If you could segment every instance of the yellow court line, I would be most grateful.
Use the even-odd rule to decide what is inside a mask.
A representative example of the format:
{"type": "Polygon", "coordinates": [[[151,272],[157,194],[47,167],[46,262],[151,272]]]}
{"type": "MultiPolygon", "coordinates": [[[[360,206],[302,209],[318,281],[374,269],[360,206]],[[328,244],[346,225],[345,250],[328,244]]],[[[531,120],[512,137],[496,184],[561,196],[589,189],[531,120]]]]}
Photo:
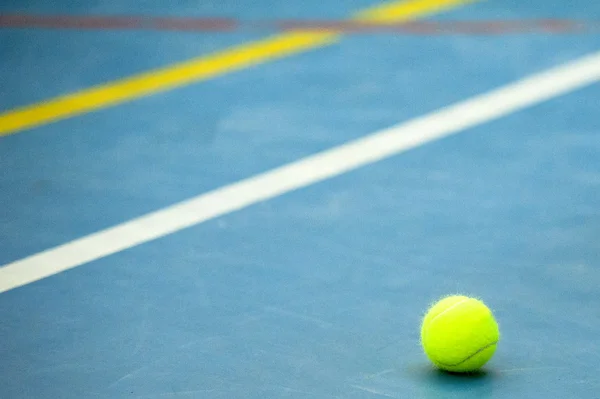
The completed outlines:
{"type": "MultiPolygon", "coordinates": [[[[233,47],[229,49],[126,78],[117,80],[8,111],[0,115],[0,137],[20,132],[20,131],[118,104],[148,95],[208,79],[257,64],[335,43],[342,37],[340,33],[296,31],[233,47]]],[[[416,19],[437,12],[457,7],[477,0],[410,0],[408,1],[395,1],[363,10],[352,16],[351,20],[379,23],[395,23],[416,19]]]]}

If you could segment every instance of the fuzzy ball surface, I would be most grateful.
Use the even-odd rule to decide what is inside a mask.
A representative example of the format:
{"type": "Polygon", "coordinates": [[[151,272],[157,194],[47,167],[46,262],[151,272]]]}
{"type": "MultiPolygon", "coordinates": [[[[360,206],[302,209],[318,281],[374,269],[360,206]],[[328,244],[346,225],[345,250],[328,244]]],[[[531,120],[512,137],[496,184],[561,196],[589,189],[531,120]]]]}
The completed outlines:
{"type": "Polygon", "coordinates": [[[481,300],[465,296],[456,295],[443,298],[432,306],[425,315],[421,328],[421,343],[426,354],[433,364],[443,370],[451,372],[472,372],[478,370],[490,360],[494,354],[500,337],[498,325],[491,311],[481,300]]]}

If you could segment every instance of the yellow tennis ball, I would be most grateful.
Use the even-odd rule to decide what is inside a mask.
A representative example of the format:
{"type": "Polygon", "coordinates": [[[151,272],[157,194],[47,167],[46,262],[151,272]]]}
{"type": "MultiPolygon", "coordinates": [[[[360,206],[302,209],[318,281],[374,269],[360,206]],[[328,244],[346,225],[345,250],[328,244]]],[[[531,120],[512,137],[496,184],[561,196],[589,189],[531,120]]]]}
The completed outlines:
{"type": "Polygon", "coordinates": [[[448,296],[433,305],[424,317],[421,329],[421,342],[427,356],[438,368],[453,372],[467,372],[476,371],[491,359],[495,352],[500,337],[498,325],[490,309],[480,300],[463,296],[448,296]]]}

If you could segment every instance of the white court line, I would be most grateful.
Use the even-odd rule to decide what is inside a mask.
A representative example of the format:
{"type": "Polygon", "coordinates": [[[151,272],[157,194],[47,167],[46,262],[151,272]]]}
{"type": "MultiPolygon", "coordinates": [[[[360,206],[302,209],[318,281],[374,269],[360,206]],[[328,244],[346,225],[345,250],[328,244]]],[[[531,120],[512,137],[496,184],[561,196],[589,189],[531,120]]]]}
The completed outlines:
{"type": "Polygon", "coordinates": [[[0,293],[19,287],[181,230],[194,225],[347,172],[419,146],[509,114],[593,83],[600,80],[600,51],[563,65],[515,82],[490,92],[447,107],[429,114],[372,134],[362,138],[190,199],[5,265],[0,268],[0,293]]]}

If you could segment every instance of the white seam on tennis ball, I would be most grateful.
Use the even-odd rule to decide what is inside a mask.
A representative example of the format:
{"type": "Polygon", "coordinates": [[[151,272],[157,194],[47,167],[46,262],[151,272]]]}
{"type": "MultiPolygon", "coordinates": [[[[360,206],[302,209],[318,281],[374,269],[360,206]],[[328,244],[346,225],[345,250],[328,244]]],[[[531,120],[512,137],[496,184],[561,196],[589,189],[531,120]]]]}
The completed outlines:
{"type": "Polygon", "coordinates": [[[454,367],[459,366],[472,358],[478,354],[498,343],[498,341],[495,341],[479,349],[470,355],[460,361],[460,362],[452,364],[444,363],[437,360],[435,361],[438,363],[443,366],[450,367],[454,367]]]}
{"type": "Polygon", "coordinates": [[[448,308],[444,310],[432,318],[428,323],[428,328],[430,324],[431,325],[432,322],[445,313],[449,311],[463,303],[468,301],[472,298],[466,298],[452,305],[448,308]]]}
{"type": "Polygon", "coordinates": [[[436,319],[445,313],[461,304],[470,300],[472,298],[465,297],[467,298],[463,299],[456,303],[452,305],[435,316],[430,320],[429,320],[425,326],[425,337],[427,336],[431,325],[434,321],[436,319]]]}

